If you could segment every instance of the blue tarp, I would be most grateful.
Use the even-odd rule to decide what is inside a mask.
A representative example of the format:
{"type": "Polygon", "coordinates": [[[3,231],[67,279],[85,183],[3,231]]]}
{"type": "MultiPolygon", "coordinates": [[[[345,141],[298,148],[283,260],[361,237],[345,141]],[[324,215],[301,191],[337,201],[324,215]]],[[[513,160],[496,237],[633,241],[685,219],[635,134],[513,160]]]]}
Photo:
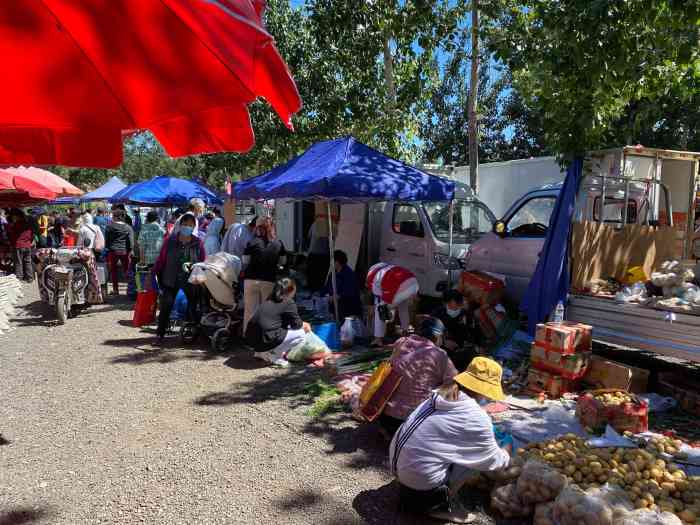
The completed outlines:
{"type": "Polygon", "coordinates": [[[80,202],[105,201],[127,186],[122,180],[115,176],[111,178],[104,184],[95,190],[84,195],[80,198],[80,202]]]}
{"type": "Polygon", "coordinates": [[[572,218],[574,213],[576,197],[582,174],[582,159],[577,159],[569,166],[563,186],[550,219],[549,227],[543,248],[535,271],[521,304],[521,310],[528,315],[528,332],[534,336],[536,324],[545,321],[560,300],[565,303],[569,287],[568,257],[569,239],[572,218]]]}
{"type": "Polygon", "coordinates": [[[46,203],[48,205],[67,205],[69,206],[74,205],[78,205],[80,202],[80,197],[75,197],[69,196],[67,197],[62,197],[46,203]]]}
{"type": "Polygon", "coordinates": [[[236,199],[268,199],[283,198],[364,201],[372,200],[445,201],[454,198],[455,182],[429,174],[391,158],[359,142],[351,137],[315,143],[301,155],[263,175],[235,184],[233,191],[236,199]]]}
{"type": "Polygon", "coordinates": [[[208,205],[223,205],[223,200],[214,191],[192,180],[180,179],[172,177],[160,176],[149,180],[130,185],[115,194],[108,200],[112,203],[120,203],[149,206],[186,206],[192,198],[200,198],[208,205]]]}

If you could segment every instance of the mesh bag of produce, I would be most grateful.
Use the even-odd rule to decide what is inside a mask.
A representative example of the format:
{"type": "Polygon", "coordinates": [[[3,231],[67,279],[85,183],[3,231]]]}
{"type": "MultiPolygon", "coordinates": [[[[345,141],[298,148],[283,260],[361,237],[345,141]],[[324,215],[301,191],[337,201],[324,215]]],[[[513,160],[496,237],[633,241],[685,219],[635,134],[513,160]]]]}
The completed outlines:
{"type": "MultiPolygon", "coordinates": [[[[683,525],[683,521],[677,516],[669,512],[664,512],[652,511],[641,509],[640,509],[627,513],[619,519],[614,522],[614,525],[683,525]]],[[[686,523],[695,523],[694,518],[693,521],[689,521],[686,523]]]]}
{"type": "Polygon", "coordinates": [[[495,488],[491,493],[491,506],[505,517],[509,519],[519,517],[524,517],[532,514],[532,507],[523,503],[519,498],[517,492],[517,488],[515,482],[495,488]]]}
{"type": "Polygon", "coordinates": [[[554,506],[554,502],[549,502],[547,503],[542,503],[535,506],[535,509],[533,521],[533,525],[558,525],[554,520],[553,514],[554,506]]]}
{"type": "Polygon", "coordinates": [[[633,509],[631,503],[622,491],[609,485],[599,488],[593,488],[585,491],[574,485],[569,485],[561,492],[554,505],[553,513],[554,521],[560,525],[614,525],[617,519],[633,509]]]}
{"type": "Polygon", "coordinates": [[[566,485],[567,481],[566,477],[555,469],[544,463],[536,460],[529,460],[524,466],[521,474],[517,482],[517,492],[520,499],[527,504],[533,504],[547,502],[556,499],[559,494],[566,485]]]}

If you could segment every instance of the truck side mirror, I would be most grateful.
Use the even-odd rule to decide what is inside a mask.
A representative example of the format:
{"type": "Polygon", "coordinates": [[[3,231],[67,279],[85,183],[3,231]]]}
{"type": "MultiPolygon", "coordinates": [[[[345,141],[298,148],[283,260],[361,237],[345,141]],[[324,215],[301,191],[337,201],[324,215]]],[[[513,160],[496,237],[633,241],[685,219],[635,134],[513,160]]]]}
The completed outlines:
{"type": "Polygon", "coordinates": [[[504,222],[500,220],[494,224],[493,230],[493,232],[501,237],[504,237],[506,232],[506,226],[504,222]]]}

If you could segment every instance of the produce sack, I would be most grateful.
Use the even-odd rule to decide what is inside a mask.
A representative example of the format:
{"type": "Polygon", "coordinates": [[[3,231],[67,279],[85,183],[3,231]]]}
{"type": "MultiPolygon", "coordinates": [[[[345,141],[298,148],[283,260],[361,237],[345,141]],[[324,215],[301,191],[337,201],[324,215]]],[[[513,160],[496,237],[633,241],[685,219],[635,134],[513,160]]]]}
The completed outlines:
{"type": "Polygon", "coordinates": [[[553,514],[554,506],[554,502],[549,502],[547,503],[542,503],[535,506],[535,509],[533,521],[533,525],[558,525],[554,520],[553,514]]]}
{"type": "MultiPolygon", "coordinates": [[[[614,525],[683,525],[683,521],[677,516],[670,512],[664,512],[652,511],[641,509],[639,509],[632,512],[627,513],[614,522],[614,525]]],[[[691,521],[687,521],[687,523],[694,523],[695,520],[691,521]]]]}
{"type": "Polygon", "coordinates": [[[152,290],[138,293],[134,309],[134,313],[132,321],[132,325],[135,327],[139,327],[151,324],[155,321],[156,316],[157,294],[156,292],[152,290]]]}
{"type": "Polygon", "coordinates": [[[529,505],[551,501],[555,499],[567,484],[567,477],[545,463],[535,460],[529,460],[525,465],[517,482],[517,495],[522,502],[529,505]]]}
{"type": "Polygon", "coordinates": [[[311,332],[306,333],[303,341],[295,346],[288,352],[286,357],[288,361],[297,362],[303,362],[317,359],[321,356],[331,352],[322,339],[320,339],[315,333],[311,332]]]}
{"type": "Polygon", "coordinates": [[[576,485],[568,485],[560,494],[556,500],[553,511],[554,521],[560,525],[614,525],[616,520],[632,509],[631,502],[620,489],[614,489],[608,485],[600,488],[594,488],[584,491],[576,485]]]}
{"type": "Polygon", "coordinates": [[[360,412],[364,418],[371,422],[375,420],[382,412],[391,397],[398,387],[402,379],[400,374],[393,370],[389,361],[383,361],[378,367],[364,386],[360,395],[360,412]]]}
{"type": "Polygon", "coordinates": [[[529,516],[532,512],[532,507],[521,501],[518,495],[518,491],[515,482],[495,488],[491,493],[491,507],[501,513],[504,517],[509,519],[519,517],[529,516]]]}

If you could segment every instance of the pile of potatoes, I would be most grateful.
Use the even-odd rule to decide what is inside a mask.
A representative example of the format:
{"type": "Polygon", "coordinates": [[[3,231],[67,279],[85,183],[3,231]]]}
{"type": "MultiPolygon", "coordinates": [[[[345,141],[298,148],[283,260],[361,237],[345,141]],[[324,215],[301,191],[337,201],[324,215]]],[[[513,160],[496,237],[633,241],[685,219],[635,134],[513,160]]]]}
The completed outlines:
{"type": "Polygon", "coordinates": [[[576,484],[583,490],[596,489],[608,483],[624,490],[635,508],[656,511],[666,511],[675,513],[684,523],[700,525],[700,476],[689,477],[676,465],[669,463],[650,450],[622,448],[589,448],[581,438],[572,434],[568,434],[560,438],[540,443],[532,443],[526,447],[526,454],[531,458],[540,460],[555,468],[564,475],[569,484],[576,484]]]}
{"type": "Polygon", "coordinates": [[[650,440],[647,445],[647,450],[656,454],[667,454],[677,459],[687,459],[688,455],[680,449],[683,444],[681,440],[665,437],[655,437],[650,440]]]}
{"type": "Polygon", "coordinates": [[[633,402],[634,400],[633,396],[626,392],[622,391],[618,391],[614,392],[607,392],[596,394],[593,398],[607,405],[611,405],[616,406],[624,404],[633,402]]]}
{"type": "Polygon", "coordinates": [[[510,483],[494,488],[491,493],[491,506],[500,512],[504,517],[509,519],[528,516],[533,513],[533,507],[523,502],[518,494],[516,483],[510,483]]]}

